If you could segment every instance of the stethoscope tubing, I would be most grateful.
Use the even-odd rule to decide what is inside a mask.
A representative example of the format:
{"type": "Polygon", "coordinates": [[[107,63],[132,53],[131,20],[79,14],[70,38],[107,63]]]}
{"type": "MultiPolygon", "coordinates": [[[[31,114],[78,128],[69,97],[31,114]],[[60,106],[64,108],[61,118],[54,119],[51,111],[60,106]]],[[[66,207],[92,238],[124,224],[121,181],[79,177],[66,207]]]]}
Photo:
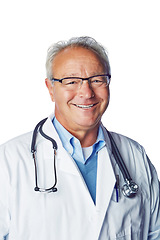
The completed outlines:
{"type": "Polygon", "coordinates": [[[34,160],[35,170],[35,181],[36,187],[34,189],[35,191],[44,192],[56,192],[57,190],[57,188],[55,187],[57,183],[57,179],[56,166],[56,162],[55,155],[56,157],[57,144],[55,140],[51,138],[43,132],[42,128],[44,123],[46,122],[47,118],[46,118],[42,120],[41,120],[36,126],[33,132],[33,134],[31,146],[31,150],[32,156],[34,160]],[[36,141],[38,130],[42,136],[48,140],[52,142],[53,147],[54,151],[54,172],[55,180],[54,185],[50,188],[45,189],[43,188],[39,188],[38,185],[37,167],[36,158],[36,141]]]}
{"type": "Polygon", "coordinates": [[[117,145],[116,145],[114,140],[110,132],[107,129],[107,132],[109,136],[111,143],[112,148],[112,152],[120,169],[122,173],[123,177],[125,181],[129,181],[129,183],[132,179],[125,165],[122,157],[118,149],[117,145]]]}
{"type": "Polygon", "coordinates": [[[31,153],[35,153],[36,151],[35,147],[36,145],[36,141],[38,130],[40,126],[44,126],[43,125],[47,119],[46,117],[45,119],[41,120],[36,126],[33,132],[32,140],[31,147],[31,153]]]}
{"type": "MultiPolygon", "coordinates": [[[[44,133],[42,129],[43,125],[47,119],[46,117],[45,119],[41,120],[36,126],[33,132],[33,135],[31,145],[31,150],[32,156],[34,160],[35,170],[35,182],[36,186],[34,189],[35,191],[44,192],[56,192],[57,190],[56,186],[57,182],[56,163],[56,151],[58,148],[56,141],[52,138],[44,133]],[[52,144],[54,151],[54,171],[55,181],[53,187],[45,189],[46,188],[39,188],[38,186],[38,182],[36,158],[36,141],[38,130],[42,136],[46,139],[52,142],[52,144]]],[[[122,157],[116,144],[110,132],[106,129],[107,132],[110,140],[112,149],[112,153],[118,165],[120,170],[122,173],[125,183],[123,187],[122,188],[123,195],[130,198],[134,197],[137,193],[139,188],[137,184],[134,182],[133,182],[131,177],[126,167],[122,157]]]]}

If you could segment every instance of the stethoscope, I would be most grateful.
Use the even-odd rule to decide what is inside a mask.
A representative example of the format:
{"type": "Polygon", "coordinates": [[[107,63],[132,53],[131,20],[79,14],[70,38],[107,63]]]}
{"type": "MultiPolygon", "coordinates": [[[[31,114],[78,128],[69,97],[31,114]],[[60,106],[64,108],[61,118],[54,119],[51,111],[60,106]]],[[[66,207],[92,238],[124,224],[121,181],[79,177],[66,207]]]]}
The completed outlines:
{"type": "MultiPolygon", "coordinates": [[[[31,151],[34,162],[35,168],[35,185],[36,185],[34,189],[35,191],[44,192],[56,192],[57,190],[56,186],[57,184],[56,162],[56,155],[57,145],[56,141],[47,135],[43,132],[42,127],[45,122],[48,119],[46,118],[42,120],[36,125],[36,126],[33,132],[31,147],[31,151]],[[40,188],[38,185],[37,167],[36,160],[36,142],[37,134],[39,131],[41,135],[48,140],[51,141],[54,152],[54,160],[53,164],[54,166],[54,170],[55,180],[53,186],[50,188],[44,189],[46,188],[40,188]]],[[[123,176],[125,184],[123,185],[121,189],[124,196],[130,198],[134,198],[137,193],[139,188],[137,184],[133,181],[126,167],[118,148],[110,132],[107,130],[108,135],[111,143],[112,153],[121,172],[123,176]]]]}

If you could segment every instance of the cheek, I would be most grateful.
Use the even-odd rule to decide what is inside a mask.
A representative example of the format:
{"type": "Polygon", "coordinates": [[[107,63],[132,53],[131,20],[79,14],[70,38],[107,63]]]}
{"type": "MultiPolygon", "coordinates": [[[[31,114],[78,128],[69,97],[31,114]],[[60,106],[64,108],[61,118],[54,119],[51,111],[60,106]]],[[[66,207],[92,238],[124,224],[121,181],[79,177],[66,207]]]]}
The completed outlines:
{"type": "Polygon", "coordinates": [[[109,105],[110,97],[110,89],[108,87],[107,98],[107,107],[109,105]]]}
{"type": "Polygon", "coordinates": [[[58,104],[58,106],[67,105],[69,102],[70,101],[74,98],[74,94],[71,92],[67,91],[62,88],[58,88],[60,87],[56,88],[56,86],[53,91],[54,100],[57,106],[58,104]]]}
{"type": "Polygon", "coordinates": [[[97,97],[101,99],[105,106],[106,103],[107,104],[108,104],[110,96],[110,92],[108,87],[107,89],[101,90],[98,94],[97,92],[97,97]]]}
{"type": "Polygon", "coordinates": [[[100,95],[102,103],[101,104],[101,111],[100,109],[102,116],[103,114],[107,108],[109,104],[110,96],[109,88],[108,90],[102,93],[101,91],[101,95],[100,95]]]}

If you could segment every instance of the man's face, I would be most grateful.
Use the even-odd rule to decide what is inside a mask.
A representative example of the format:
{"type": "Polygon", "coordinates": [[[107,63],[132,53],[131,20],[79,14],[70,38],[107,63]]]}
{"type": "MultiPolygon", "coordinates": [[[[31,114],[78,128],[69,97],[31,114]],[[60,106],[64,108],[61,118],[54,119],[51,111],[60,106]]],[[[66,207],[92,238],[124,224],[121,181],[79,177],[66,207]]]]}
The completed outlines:
{"type": "MultiPolygon", "coordinates": [[[[50,80],[46,79],[46,84],[49,90],[52,99],[55,103],[55,116],[60,123],[70,132],[72,133],[76,131],[84,130],[85,131],[94,129],[98,127],[102,116],[108,105],[109,99],[109,88],[107,87],[102,88],[100,87],[93,91],[93,90],[88,83],[88,81],[84,81],[80,88],[75,91],[68,90],[62,83],[56,82],[52,85],[50,80]]],[[[54,77],[60,79],[65,77],[69,77],[73,76],[85,78],[95,75],[100,74],[104,74],[104,68],[102,64],[96,54],[89,50],[81,47],[76,47],[72,48],[67,48],[58,53],[53,62],[53,66],[52,66],[54,77]]]]}

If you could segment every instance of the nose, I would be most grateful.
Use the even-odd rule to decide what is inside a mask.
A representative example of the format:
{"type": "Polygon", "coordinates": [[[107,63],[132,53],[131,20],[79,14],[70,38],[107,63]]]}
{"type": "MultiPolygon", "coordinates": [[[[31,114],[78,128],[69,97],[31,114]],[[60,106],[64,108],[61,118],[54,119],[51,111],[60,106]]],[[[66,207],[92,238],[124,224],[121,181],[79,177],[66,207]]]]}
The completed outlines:
{"type": "Polygon", "coordinates": [[[90,85],[88,80],[84,80],[86,81],[82,81],[82,82],[79,89],[78,88],[78,93],[80,97],[83,97],[87,99],[95,97],[93,96],[95,95],[93,90],[91,86],[90,85]]]}

